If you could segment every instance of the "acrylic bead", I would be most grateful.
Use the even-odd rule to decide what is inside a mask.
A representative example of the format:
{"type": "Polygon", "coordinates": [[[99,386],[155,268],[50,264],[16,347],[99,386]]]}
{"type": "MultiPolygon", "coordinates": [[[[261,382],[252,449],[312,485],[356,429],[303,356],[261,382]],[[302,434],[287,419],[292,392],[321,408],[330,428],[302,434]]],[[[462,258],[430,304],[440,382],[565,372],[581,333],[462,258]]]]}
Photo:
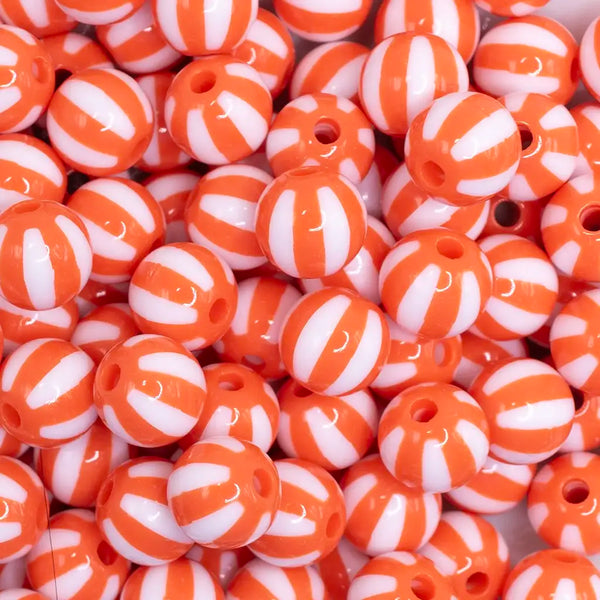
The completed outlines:
{"type": "Polygon", "coordinates": [[[579,60],[578,62],[582,80],[590,94],[597,100],[600,100],[600,68],[598,52],[598,35],[600,19],[596,18],[588,25],[582,38],[579,50],[579,60]]]}
{"type": "Polygon", "coordinates": [[[475,0],[475,4],[484,10],[500,16],[513,16],[517,17],[526,15],[531,13],[546,5],[550,0],[475,0]]]}
{"type": "Polygon", "coordinates": [[[345,538],[342,538],[335,550],[318,562],[317,567],[331,600],[346,600],[349,586],[356,573],[368,562],[369,558],[350,544],[345,538]]]}
{"type": "Polygon", "coordinates": [[[24,0],[1,0],[0,5],[0,16],[4,23],[22,28],[39,38],[67,32],[74,28],[77,24],[75,20],[61,10],[53,0],[35,0],[31,2],[24,0]]]}
{"type": "Polygon", "coordinates": [[[589,174],[600,169],[600,107],[597,103],[591,102],[586,102],[573,107],[570,112],[576,124],[579,138],[579,153],[576,162],[576,166],[573,176],[577,176],[585,174],[589,174]]]}
{"type": "Polygon", "coordinates": [[[509,234],[518,235],[532,241],[541,246],[542,240],[540,226],[541,216],[549,198],[536,201],[517,202],[500,196],[496,196],[490,199],[490,211],[486,222],[481,233],[481,237],[499,234],[509,234]]]}
{"type": "Polygon", "coordinates": [[[25,557],[21,557],[23,558],[11,560],[10,562],[4,564],[0,564],[0,590],[7,590],[25,585],[25,557]]]}
{"type": "Polygon", "coordinates": [[[281,332],[280,341],[281,356],[288,371],[299,383],[316,393],[332,396],[345,395],[366,387],[376,378],[388,355],[390,346],[389,331],[383,314],[377,306],[348,291],[338,288],[327,288],[305,295],[289,312],[281,332]]]}
{"type": "Polygon", "coordinates": [[[223,589],[227,589],[231,581],[238,571],[254,557],[250,550],[245,547],[234,549],[219,549],[209,548],[195,544],[190,551],[186,554],[186,557],[197,562],[203,566],[221,586],[223,589]]]}
{"type": "Polygon", "coordinates": [[[275,516],[280,497],[279,477],[271,459],[255,445],[229,437],[213,437],[190,446],[177,461],[168,482],[167,493],[170,508],[178,524],[189,538],[201,545],[216,548],[235,548],[250,544],[266,532],[275,516]]]}
{"type": "Polygon", "coordinates": [[[124,19],[143,4],[145,0],[55,0],[57,5],[68,15],[80,22],[93,25],[103,25],[120,21],[124,19]]]}
{"type": "Polygon", "coordinates": [[[8,589],[0,592],[0,600],[48,600],[48,596],[43,596],[40,594],[29,589],[20,588],[22,589],[8,589]]]}
{"type": "Polygon", "coordinates": [[[576,410],[571,429],[569,435],[559,450],[562,452],[579,452],[583,451],[594,450],[600,447],[600,395],[595,395],[583,393],[573,390],[576,410]]]}
{"type": "Polygon", "coordinates": [[[360,99],[367,115],[378,129],[385,134],[397,136],[406,134],[413,119],[430,105],[435,99],[450,93],[466,92],[469,85],[468,73],[464,61],[454,47],[441,38],[430,34],[422,34],[407,32],[388,37],[377,45],[370,53],[362,70],[359,88],[360,99]]]}
{"type": "MultiPolygon", "coordinates": [[[[7,432],[4,428],[0,427],[0,456],[7,456],[15,458],[19,458],[29,449],[28,445],[21,442],[16,438],[7,432]]],[[[2,587],[2,574],[0,570],[0,590],[2,587]]]]}
{"type": "Polygon", "coordinates": [[[74,32],[69,32],[62,34],[54,35],[44,38],[42,42],[49,54],[55,71],[57,85],[65,81],[70,75],[78,73],[88,68],[111,68],[113,65],[110,58],[99,43],[84,35],[74,32]]]}
{"type": "Polygon", "coordinates": [[[0,374],[0,425],[22,442],[41,447],[51,447],[63,444],[82,434],[92,426],[97,416],[92,400],[92,388],[95,366],[92,360],[81,350],[69,342],[57,339],[43,338],[31,341],[22,345],[4,361],[0,374]]]}

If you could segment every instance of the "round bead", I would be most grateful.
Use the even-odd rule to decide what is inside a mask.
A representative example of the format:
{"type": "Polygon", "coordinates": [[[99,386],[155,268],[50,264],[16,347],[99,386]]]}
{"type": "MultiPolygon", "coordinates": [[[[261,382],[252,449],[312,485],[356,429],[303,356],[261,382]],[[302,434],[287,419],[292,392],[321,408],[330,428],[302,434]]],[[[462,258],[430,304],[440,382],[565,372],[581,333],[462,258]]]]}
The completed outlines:
{"type": "Polygon", "coordinates": [[[63,161],[78,171],[96,177],[117,174],[131,167],[140,159],[150,142],[153,130],[153,113],[151,104],[135,80],[118,70],[105,68],[85,69],[71,77],[60,86],[52,98],[47,112],[47,128],[51,143],[63,161]]]}
{"type": "Polygon", "coordinates": [[[488,260],[475,242],[460,233],[441,229],[430,229],[409,234],[396,244],[384,261],[380,271],[380,288],[382,303],[389,315],[402,327],[410,332],[434,339],[453,337],[467,330],[475,322],[490,296],[492,285],[492,275],[488,260]]]}
{"type": "Polygon", "coordinates": [[[217,256],[208,249],[192,243],[178,243],[160,247],[146,256],[133,274],[129,291],[129,303],[136,323],[142,332],[168,336],[181,343],[190,350],[196,350],[210,345],[223,335],[232,321],[237,305],[237,286],[230,268],[217,256]]]}
{"type": "Polygon", "coordinates": [[[374,304],[340,288],[327,288],[305,295],[289,312],[281,332],[280,341],[281,356],[288,371],[297,381],[313,392],[330,396],[345,395],[366,387],[376,378],[388,355],[390,345],[389,330],[381,310],[374,304]]]}
{"type": "Polygon", "coordinates": [[[600,447],[600,395],[582,393],[577,390],[572,390],[575,402],[576,410],[571,430],[568,437],[561,447],[560,452],[572,452],[594,450],[600,447]]]}
{"type": "Polygon", "coordinates": [[[498,234],[509,234],[518,235],[534,242],[541,246],[542,242],[540,227],[541,216],[548,199],[533,201],[519,202],[498,196],[494,196],[490,201],[490,212],[480,236],[488,236],[498,234]]]}
{"type": "Polygon", "coordinates": [[[0,589],[7,590],[20,586],[25,585],[25,580],[26,576],[25,571],[26,568],[25,563],[25,557],[21,557],[23,558],[11,560],[10,562],[4,564],[0,564],[0,589]]]}
{"type": "Polygon", "coordinates": [[[8,589],[4,591],[0,592],[0,600],[48,600],[48,596],[43,596],[40,594],[29,589],[20,588],[22,589],[8,589]]]}
{"type": "MultiPolygon", "coordinates": [[[[21,442],[16,438],[7,432],[4,428],[0,427],[0,455],[18,458],[22,456],[29,448],[29,446],[21,442]]],[[[2,587],[2,573],[0,569],[0,590],[2,587]]]]}
{"type": "Polygon", "coordinates": [[[579,139],[579,154],[577,158],[575,170],[573,174],[575,176],[592,173],[600,170],[600,106],[596,103],[589,102],[580,104],[571,109],[571,114],[576,123],[579,139]]]}
{"type": "Polygon", "coordinates": [[[105,354],[98,368],[94,383],[94,398],[100,417],[111,431],[133,445],[145,447],[156,447],[175,442],[190,431],[196,423],[203,407],[206,393],[206,383],[201,367],[191,353],[177,342],[166,337],[153,335],[138,335],[115,346],[105,354]]]}
{"type": "Polygon", "coordinates": [[[170,508],[177,522],[187,536],[197,543],[214,548],[235,548],[250,544],[266,532],[276,513],[280,496],[279,478],[272,460],[254,444],[229,437],[213,437],[190,446],[177,461],[168,482],[167,493],[170,508]]]}
{"type": "Polygon", "coordinates": [[[111,68],[113,65],[109,57],[100,44],[87,36],[74,32],[45,37],[42,42],[49,54],[56,74],[56,82],[61,83],[72,74],[76,74],[88,68],[111,68]]]}
{"type": "Polygon", "coordinates": [[[223,589],[227,589],[231,581],[238,571],[247,563],[255,557],[248,548],[244,547],[233,549],[219,549],[209,548],[195,544],[190,551],[186,554],[186,557],[199,563],[209,572],[216,581],[218,581],[223,589]]]}
{"type": "Polygon", "coordinates": [[[118,22],[124,19],[143,4],[145,0],[55,0],[57,5],[66,13],[73,18],[83,23],[94,25],[101,25],[118,22]]]}
{"type": "Polygon", "coordinates": [[[318,562],[317,567],[327,590],[332,600],[346,600],[349,586],[356,573],[368,562],[369,558],[364,554],[358,550],[344,538],[342,538],[336,549],[318,562]]]}
{"type": "Polygon", "coordinates": [[[547,459],[558,450],[569,434],[575,410],[572,396],[567,384],[555,369],[538,360],[526,359],[507,359],[490,364],[483,369],[470,388],[470,392],[482,408],[488,420],[490,431],[490,455],[497,459],[514,464],[535,464],[547,459]]]}
{"type": "Polygon", "coordinates": [[[397,136],[406,134],[413,119],[430,105],[433,100],[450,93],[466,92],[469,85],[469,77],[464,61],[454,47],[438,36],[411,32],[407,32],[394,35],[379,43],[370,53],[362,70],[359,88],[360,99],[367,115],[378,129],[385,134],[397,136]]]}
{"type": "Polygon", "coordinates": [[[254,153],[262,144],[267,134],[272,115],[272,98],[267,88],[254,68],[236,59],[225,56],[212,56],[196,60],[186,66],[177,74],[166,95],[165,108],[166,126],[174,141],[188,154],[197,160],[212,165],[221,165],[237,161],[254,153]]]}
{"type": "Polygon", "coordinates": [[[600,24],[600,19],[596,18],[586,29],[579,48],[579,66],[581,74],[581,78],[587,89],[596,100],[600,100],[600,94],[599,55],[598,50],[599,44],[598,40],[600,24]]]}
{"type": "Polygon", "coordinates": [[[43,37],[68,32],[76,26],[76,21],[61,10],[53,0],[36,0],[32,2],[25,0],[1,0],[0,5],[0,16],[5,23],[24,29],[38,37],[43,37]]]}
{"type": "Polygon", "coordinates": [[[475,0],[475,4],[484,10],[494,14],[508,17],[513,16],[517,17],[526,15],[531,13],[546,5],[550,0],[475,0]]]}

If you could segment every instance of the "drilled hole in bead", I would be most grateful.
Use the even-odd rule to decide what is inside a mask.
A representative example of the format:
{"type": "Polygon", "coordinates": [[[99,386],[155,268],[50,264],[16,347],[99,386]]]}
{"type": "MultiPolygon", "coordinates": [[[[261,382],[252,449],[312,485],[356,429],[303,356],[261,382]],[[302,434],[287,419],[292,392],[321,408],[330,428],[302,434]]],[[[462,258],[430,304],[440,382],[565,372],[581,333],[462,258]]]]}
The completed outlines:
{"type": "Polygon", "coordinates": [[[37,57],[32,61],[31,70],[32,75],[35,80],[41,84],[45,84],[49,80],[52,67],[46,59],[42,57],[37,57]]]}
{"type": "Polygon", "coordinates": [[[446,258],[454,260],[462,257],[464,253],[464,249],[460,241],[449,237],[441,238],[441,239],[437,241],[436,246],[438,253],[446,258]]]}
{"type": "Polygon", "coordinates": [[[427,187],[436,188],[444,184],[446,177],[445,171],[443,169],[440,165],[433,161],[427,161],[421,165],[421,178],[427,187]]]}
{"type": "Polygon", "coordinates": [[[438,411],[438,407],[431,399],[423,398],[413,403],[410,412],[411,418],[415,421],[421,423],[426,423],[431,421],[436,415],[438,411]]]}
{"type": "Polygon", "coordinates": [[[102,486],[98,493],[96,504],[99,505],[104,505],[109,499],[113,491],[114,487],[114,482],[112,479],[108,479],[102,486]]]}
{"type": "Polygon", "coordinates": [[[322,144],[328,145],[337,141],[340,136],[340,128],[338,123],[331,119],[326,118],[322,118],[315,124],[313,132],[316,139],[322,144]]]}
{"type": "Polygon", "coordinates": [[[21,214],[32,213],[40,209],[42,205],[40,202],[32,201],[23,201],[19,202],[12,207],[12,212],[14,213],[21,214]]]}
{"type": "Polygon", "coordinates": [[[433,580],[428,575],[422,574],[414,577],[410,583],[410,589],[414,596],[419,600],[432,600],[435,596],[435,586],[433,580]]]}
{"type": "Polygon", "coordinates": [[[254,355],[247,354],[243,356],[241,361],[243,365],[255,370],[259,370],[263,369],[266,365],[265,361],[261,357],[254,355]]]}
{"type": "Polygon", "coordinates": [[[264,469],[259,469],[254,472],[253,477],[253,486],[257,494],[262,497],[268,497],[271,491],[272,485],[272,481],[269,475],[264,469]]]}
{"type": "Polygon", "coordinates": [[[521,147],[522,151],[526,150],[530,147],[533,142],[533,135],[528,125],[523,123],[519,123],[518,126],[521,142],[521,147]]]}
{"type": "Polygon", "coordinates": [[[223,390],[230,391],[237,391],[241,390],[244,386],[244,381],[242,377],[238,374],[234,373],[224,374],[219,378],[218,387],[223,390]]]}
{"type": "Polygon", "coordinates": [[[567,551],[557,550],[553,552],[553,558],[558,561],[565,563],[574,563],[578,561],[578,555],[567,551]]]}
{"type": "Polygon", "coordinates": [[[294,384],[294,395],[297,397],[304,398],[309,396],[313,393],[312,392],[306,388],[298,384],[294,384]]]}
{"type": "Polygon", "coordinates": [[[207,92],[214,88],[216,84],[216,74],[211,71],[200,71],[192,76],[190,83],[190,88],[192,92],[198,94],[202,94],[207,92]]]}
{"type": "Polygon", "coordinates": [[[514,201],[506,200],[497,204],[494,210],[494,219],[499,226],[504,227],[512,227],[516,225],[521,218],[521,209],[514,201]]]}
{"type": "Polygon", "coordinates": [[[579,504],[585,501],[589,497],[590,491],[588,484],[584,480],[574,479],[565,483],[562,489],[562,494],[565,501],[570,504],[579,504]]]}
{"type": "Polygon", "coordinates": [[[334,538],[339,536],[344,525],[343,519],[339,513],[333,513],[329,518],[327,522],[325,533],[328,538],[334,538]]]}
{"type": "Polygon", "coordinates": [[[228,310],[228,304],[226,300],[221,298],[216,300],[212,305],[209,311],[209,318],[212,323],[215,324],[222,322],[226,318],[228,310]]]}
{"type": "Polygon", "coordinates": [[[310,166],[308,167],[301,167],[288,172],[287,175],[294,177],[307,177],[312,176],[318,174],[322,172],[322,168],[315,166],[310,166]]]}
{"type": "Polygon", "coordinates": [[[451,359],[451,352],[447,346],[446,342],[437,342],[434,344],[433,355],[433,359],[435,363],[438,367],[444,367],[448,365],[451,359]]]}
{"type": "Polygon", "coordinates": [[[104,565],[109,566],[115,563],[118,557],[117,553],[109,544],[102,540],[97,547],[97,555],[99,559],[104,565]]]}
{"type": "Polygon", "coordinates": [[[72,72],[64,68],[60,68],[55,71],[55,89],[61,86],[72,74],[72,72]]]}
{"type": "Polygon", "coordinates": [[[121,369],[119,365],[114,363],[108,365],[104,365],[101,371],[100,376],[100,384],[103,390],[108,392],[114,390],[117,386],[120,380],[121,374],[121,369]]]}
{"type": "Polygon", "coordinates": [[[591,232],[595,232],[600,231],[600,206],[587,206],[580,214],[580,221],[583,228],[587,231],[591,232]]]}
{"type": "Polygon", "coordinates": [[[10,404],[4,403],[1,409],[2,419],[4,423],[7,428],[15,430],[20,428],[21,424],[21,419],[20,415],[18,411],[15,407],[10,404]]]}
{"type": "Polygon", "coordinates": [[[575,411],[578,412],[582,410],[586,404],[585,396],[582,391],[574,388],[570,388],[574,403],[575,411]]]}
{"type": "Polygon", "coordinates": [[[485,593],[488,590],[490,581],[489,582],[489,577],[486,573],[478,571],[478,572],[473,573],[467,578],[465,586],[466,592],[473,595],[477,595],[485,593]]]}

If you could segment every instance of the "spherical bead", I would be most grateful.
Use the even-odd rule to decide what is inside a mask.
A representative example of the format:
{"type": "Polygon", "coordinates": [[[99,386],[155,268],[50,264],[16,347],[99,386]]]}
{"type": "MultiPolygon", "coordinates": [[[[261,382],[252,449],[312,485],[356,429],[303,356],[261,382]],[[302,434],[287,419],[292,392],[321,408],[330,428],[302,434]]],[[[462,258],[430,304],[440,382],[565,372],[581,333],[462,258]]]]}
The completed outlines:
{"type": "Polygon", "coordinates": [[[371,556],[375,556],[395,550],[415,550],[422,546],[430,539],[438,525],[441,512],[441,498],[439,494],[429,494],[403,485],[387,470],[378,455],[372,455],[350,466],[342,480],[342,485],[347,513],[346,537],[355,547],[371,556]]]}
{"type": "Polygon", "coordinates": [[[306,165],[326,167],[343,175],[356,184],[366,176],[372,164],[375,150],[375,140],[371,125],[360,109],[348,99],[328,94],[317,93],[298,97],[286,105],[275,118],[266,139],[266,152],[273,174],[277,177],[287,171],[306,165]]]}
{"type": "Polygon", "coordinates": [[[270,93],[257,72],[251,66],[227,56],[212,56],[193,61],[179,72],[168,90],[165,103],[165,119],[168,130],[174,141],[188,154],[197,160],[212,165],[221,165],[237,161],[250,155],[258,149],[265,139],[272,118],[272,101],[270,93]]]}
{"type": "Polygon", "coordinates": [[[162,446],[176,441],[190,431],[198,420],[205,400],[206,386],[202,369],[191,353],[177,342],[166,337],[153,335],[139,335],[117,345],[107,352],[99,365],[94,382],[94,398],[100,417],[111,431],[125,440],[137,446],[148,447],[162,446]]]}
{"type": "Polygon", "coordinates": [[[600,75],[599,54],[598,50],[599,46],[598,38],[600,25],[600,19],[597,18],[588,25],[582,38],[579,50],[579,60],[578,62],[582,80],[590,94],[598,101],[600,98],[600,75]]]}
{"type": "Polygon", "coordinates": [[[576,409],[572,427],[568,436],[560,449],[561,452],[579,452],[583,451],[594,450],[600,447],[600,395],[582,393],[575,390],[573,392],[576,409]]]}
{"type": "Polygon", "coordinates": [[[0,374],[2,392],[0,396],[0,425],[22,442],[41,447],[51,447],[60,445],[77,437],[89,429],[96,419],[96,412],[92,400],[92,386],[95,366],[92,360],[81,350],[69,342],[57,339],[44,338],[24,343],[4,361],[0,374]]]}
{"type": "Polygon", "coordinates": [[[362,70],[359,88],[361,102],[368,116],[377,128],[384,133],[397,136],[406,134],[413,119],[430,105],[433,100],[450,93],[466,92],[469,86],[468,73],[463,60],[454,47],[441,38],[430,34],[422,34],[408,32],[392,36],[379,43],[370,53],[362,70]]]}
{"type": "Polygon", "coordinates": [[[25,571],[26,568],[25,563],[25,557],[21,557],[23,558],[11,560],[10,562],[4,564],[0,564],[0,590],[7,590],[24,585],[26,576],[25,571]]]}
{"type": "Polygon", "coordinates": [[[247,563],[255,557],[248,548],[244,547],[233,549],[219,549],[209,548],[195,544],[186,555],[186,557],[199,563],[209,572],[216,581],[218,581],[223,589],[227,589],[231,581],[238,571],[247,563]]]}
{"type": "Polygon", "coordinates": [[[554,369],[539,360],[527,359],[507,359],[487,365],[472,384],[469,391],[482,408],[488,420],[490,431],[490,455],[497,459],[514,464],[535,464],[547,459],[558,450],[569,434],[575,410],[572,395],[566,382],[554,369]]]}
{"type": "Polygon", "coordinates": [[[366,387],[376,378],[388,355],[390,345],[389,330],[383,314],[377,306],[348,291],[338,288],[327,288],[305,295],[289,312],[281,332],[280,341],[281,356],[288,371],[297,381],[313,392],[330,396],[345,395],[366,387]]]}
{"type": "Polygon", "coordinates": [[[255,268],[267,262],[258,243],[254,229],[256,206],[264,190],[274,180],[271,176],[256,167],[245,165],[227,165],[212,170],[200,180],[188,198],[185,214],[185,221],[189,238],[194,242],[211,250],[225,261],[233,270],[244,270],[255,268]]]}
{"type": "Polygon", "coordinates": [[[79,310],[80,316],[83,317],[90,313],[95,308],[110,303],[126,303],[129,285],[129,281],[113,284],[97,282],[90,280],[75,299],[79,310]]]}
{"type": "Polygon", "coordinates": [[[129,168],[139,160],[150,143],[154,121],[152,107],[148,99],[134,79],[115,69],[95,68],[84,70],[71,77],[60,86],[52,98],[47,112],[47,128],[51,143],[63,161],[78,171],[96,177],[117,174],[129,168]]]}
{"type": "Polygon", "coordinates": [[[600,170],[600,107],[597,103],[587,102],[578,105],[572,108],[570,112],[577,126],[579,141],[579,154],[576,161],[576,166],[573,176],[587,174],[600,170]]]}
{"type": "Polygon", "coordinates": [[[91,510],[74,509],[58,513],[50,519],[49,528],[42,536],[27,557],[27,576],[32,588],[49,597],[56,596],[57,589],[59,598],[69,598],[69,600],[115,600],[129,572],[130,564],[103,540],[91,510]]]}
{"type": "Polygon", "coordinates": [[[36,449],[34,462],[37,471],[47,488],[57,500],[74,507],[88,508],[95,505],[99,489],[111,471],[130,458],[134,450],[126,442],[109,431],[101,422],[97,421],[85,433],[74,440],[55,448],[36,449]]]}
{"type": "Polygon", "coordinates": [[[543,16],[534,15],[524,17],[509,19],[491,28],[481,39],[473,60],[473,82],[481,91],[496,97],[516,92],[530,92],[548,95],[552,100],[565,105],[572,97],[578,82],[576,66],[577,60],[577,44],[567,27],[554,20],[543,16]],[[524,40],[523,44],[515,40],[524,40]]]}
{"type": "Polygon", "coordinates": [[[494,14],[508,17],[513,16],[517,17],[526,15],[531,13],[546,5],[550,0],[475,0],[475,4],[484,10],[494,14]]]}
{"type": "Polygon", "coordinates": [[[399,165],[399,161],[393,152],[380,144],[376,144],[374,160],[369,171],[363,180],[358,184],[357,188],[361,196],[369,215],[379,219],[383,217],[382,204],[382,195],[383,185],[399,165]]]}
{"type": "Polygon", "coordinates": [[[110,58],[99,43],[84,35],[74,32],[55,35],[43,39],[42,42],[50,56],[55,70],[57,82],[61,83],[69,76],[90,68],[111,68],[113,65],[110,58]]]}
{"type": "Polygon", "coordinates": [[[368,562],[369,558],[364,554],[358,550],[343,537],[335,550],[318,562],[317,567],[327,590],[332,600],[346,600],[349,586],[356,573],[368,562]]]}
{"type": "Polygon", "coordinates": [[[61,10],[53,0],[36,0],[32,2],[25,0],[1,0],[0,5],[0,16],[5,23],[24,29],[38,37],[43,37],[68,32],[76,26],[76,21],[61,10]]]}
{"type": "MultiPolygon", "coordinates": [[[[21,442],[16,438],[7,432],[4,428],[0,427],[0,455],[18,458],[22,456],[29,448],[29,446],[21,442]]],[[[2,575],[0,571],[0,589],[2,589],[2,575]]]]}
{"type": "Polygon", "coordinates": [[[490,201],[490,211],[486,222],[480,235],[482,237],[498,234],[509,234],[518,235],[534,242],[541,246],[542,242],[540,223],[542,214],[548,199],[533,201],[519,202],[498,196],[494,196],[490,201]]]}
{"type": "Polygon", "coordinates": [[[430,229],[409,234],[396,244],[383,262],[380,272],[380,288],[382,303],[389,315],[402,327],[410,332],[434,339],[453,337],[467,330],[475,322],[490,296],[492,285],[492,275],[488,260],[475,242],[460,233],[442,229],[430,229]]]}
{"type": "Polygon", "coordinates": [[[129,303],[136,323],[142,332],[169,336],[191,350],[196,350],[210,345],[223,335],[233,319],[237,304],[237,286],[230,268],[216,255],[208,249],[192,243],[178,243],[160,247],[146,256],[135,271],[129,290],[129,303]]]}
{"type": "Polygon", "coordinates": [[[213,437],[190,446],[175,463],[175,468],[168,481],[167,494],[170,508],[178,524],[192,540],[205,546],[217,548],[234,548],[250,544],[266,532],[276,513],[280,496],[279,477],[271,459],[253,444],[230,437],[213,437]]]}
{"type": "Polygon", "coordinates": [[[29,589],[20,588],[22,589],[8,589],[4,591],[0,592],[0,600],[48,600],[48,596],[43,596],[40,594],[29,589]]]}
{"type": "Polygon", "coordinates": [[[55,0],[57,5],[68,15],[80,22],[93,25],[103,25],[120,21],[130,15],[133,11],[138,9],[144,2],[144,0],[55,0]]]}

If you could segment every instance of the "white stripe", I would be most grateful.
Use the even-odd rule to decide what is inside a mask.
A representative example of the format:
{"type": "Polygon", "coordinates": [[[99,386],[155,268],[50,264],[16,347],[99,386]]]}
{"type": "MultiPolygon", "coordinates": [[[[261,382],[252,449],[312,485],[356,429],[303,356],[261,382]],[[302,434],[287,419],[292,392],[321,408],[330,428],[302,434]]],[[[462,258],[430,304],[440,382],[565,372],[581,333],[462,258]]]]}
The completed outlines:
{"type": "Polygon", "coordinates": [[[278,461],[276,467],[282,484],[287,484],[299,489],[303,492],[312,496],[319,501],[324,502],[329,499],[330,495],[327,489],[320,480],[305,467],[293,463],[289,463],[278,461]]]}
{"type": "Polygon", "coordinates": [[[204,292],[210,291],[215,285],[215,281],[208,271],[200,261],[189,252],[181,248],[172,246],[163,246],[153,251],[150,255],[146,257],[146,261],[161,265],[170,269],[184,277],[204,292]]]}
{"type": "Polygon", "coordinates": [[[234,501],[213,512],[190,523],[182,527],[186,534],[197,543],[202,544],[212,543],[227,533],[247,513],[243,504],[238,501],[234,501]]]}
{"type": "MultiPolygon", "coordinates": [[[[257,109],[253,105],[242,98],[227,91],[222,91],[219,95],[216,101],[248,145],[254,152],[262,143],[266,137],[269,127],[269,123],[257,109]]],[[[260,84],[268,95],[268,91],[262,82],[260,84]]],[[[258,95],[258,91],[253,91],[253,99],[258,95]]]]}
{"type": "Polygon", "coordinates": [[[68,440],[80,435],[91,427],[96,420],[98,415],[95,406],[91,405],[86,411],[71,419],[54,424],[40,427],[39,433],[41,437],[51,440],[68,440]]]}
{"type": "Polygon", "coordinates": [[[188,141],[191,153],[196,159],[209,164],[225,164],[229,162],[225,155],[219,150],[212,138],[204,119],[203,111],[199,109],[195,109],[188,112],[186,129],[187,133],[188,141]]]}
{"type": "Polygon", "coordinates": [[[184,493],[212,486],[224,484],[230,481],[231,475],[231,471],[229,467],[224,465],[209,463],[190,463],[176,468],[168,480],[169,497],[177,496],[184,493]]]}
{"type": "Polygon", "coordinates": [[[56,307],[55,282],[55,274],[49,247],[47,246],[41,231],[37,229],[28,229],[24,232],[23,239],[22,254],[23,276],[30,302],[34,309],[43,310],[56,307]]]}
{"type": "Polygon", "coordinates": [[[104,519],[100,524],[103,534],[118,553],[129,560],[131,560],[140,565],[154,566],[163,563],[164,561],[153,556],[147,554],[135,547],[124,538],[111,519],[104,519]]]}
{"type": "Polygon", "coordinates": [[[154,295],[153,293],[132,284],[129,288],[129,303],[137,315],[144,319],[158,324],[181,325],[186,325],[195,324],[197,317],[197,312],[194,308],[154,295]]]}
{"type": "Polygon", "coordinates": [[[521,431],[534,431],[540,429],[555,429],[567,425],[572,421],[574,413],[574,404],[572,398],[560,398],[556,399],[539,401],[534,403],[521,406],[501,412],[496,416],[496,426],[505,429],[513,429],[521,431]]]}
{"type": "Polygon", "coordinates": [[[56,186],[61,186],[64,181],[64,177],[63,173],[49,156],[41,150],[30,144],[15,140],[0,139],[0,159],[33,171],[38,174],[43,176],[56,186]]]}
{"type": "MultiPolygon", "coordinates": [[[[317,197],[320,210],[324,223],[322,230],[325,258],[325,269],[324,276],[332,275],[341,269],[351,259],[350,252],[351,235],[353,232],[346,213],[336,193],[329,187],[322,187],[317,190],[317,197]]],[[[364,233],[366,236],[366,222],[364,222],[364,233]]]]}
{"type": "Polygon", "coordinates": [[[163,374],[173,377],[179,378],[193,385],[201,388],[205,388],[205,380],[199,363],[192,357],[182,353],[172,352],[154,352],[154,353],[142,355],[138,360],[138,368],[142,371],[150,372],[153,374],[163,374]]]}
{"type": "Polygon", "coordinates": [[[203,194],[200,203],[200,208],[206,213],[218,220],[244,231],[254,232],[254,222],[257,203],[237,196],[221,194],[203,194]]]}

